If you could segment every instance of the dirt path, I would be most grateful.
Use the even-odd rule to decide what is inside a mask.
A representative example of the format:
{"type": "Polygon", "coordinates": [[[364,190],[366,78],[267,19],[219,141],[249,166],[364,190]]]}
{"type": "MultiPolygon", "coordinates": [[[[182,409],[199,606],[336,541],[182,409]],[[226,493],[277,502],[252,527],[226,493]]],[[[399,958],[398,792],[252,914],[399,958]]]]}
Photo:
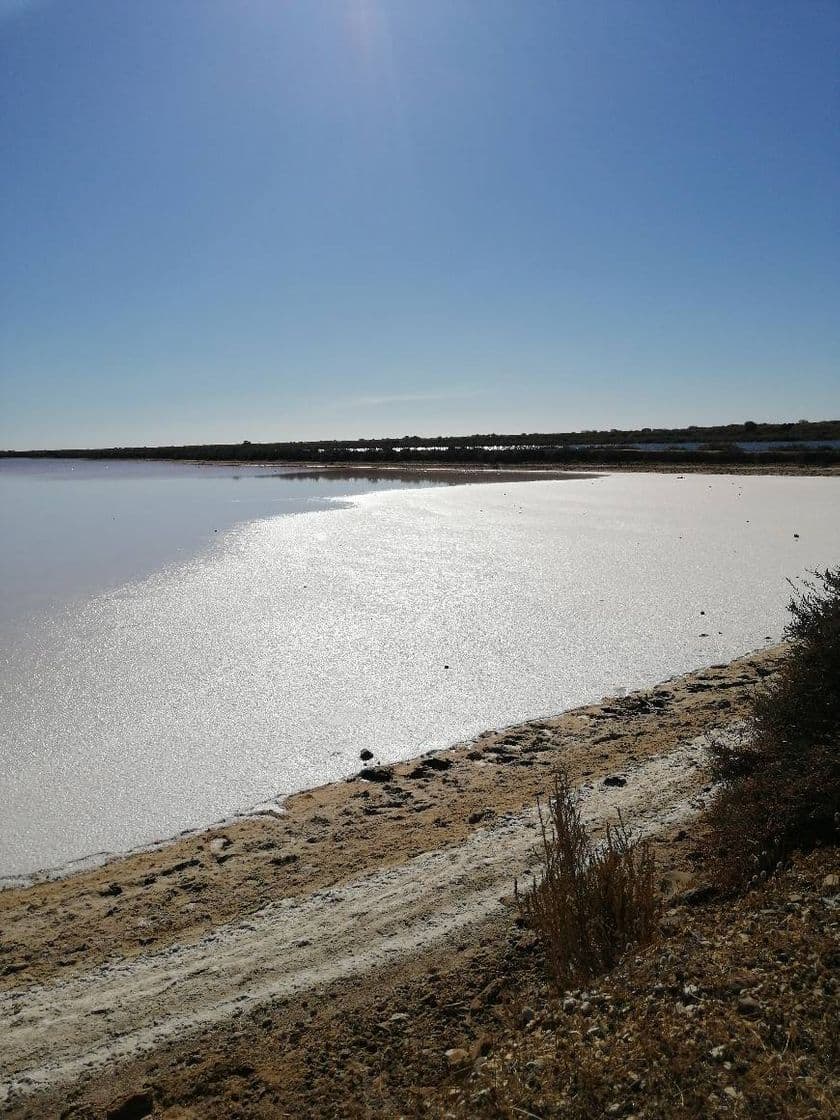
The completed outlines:
{"type": "MultiPolygon", "coordinates": [[[[289,996],[391,964],[444,941],[457,930],[476,923],[502,906],[516,875],[521,875],[533,859],[538,823],[534,811],[504,817],[489,828],[476,829],[460,844],[427,852],[337,886],[273,903],[237,922],[219,926],[193,944],[174,943],[162,951],[114,960],[94,969],[48,983],[8,991],[0,997],[0,1014],[5,1024],[0,1082],[0,1104],[14,1104],[29,1095],[154,1049],[190,1032],[211,1026],[277,996],[289,996]]],[[[591,784],[581,787],[585,817],[595,826],[611,819],[619,809],[639,834],[652,834],[694,814],[702,803],[703,757],[709,739],[701,734],[663,755],[643,760],[625,770],[626,786],[591,784]]]]}

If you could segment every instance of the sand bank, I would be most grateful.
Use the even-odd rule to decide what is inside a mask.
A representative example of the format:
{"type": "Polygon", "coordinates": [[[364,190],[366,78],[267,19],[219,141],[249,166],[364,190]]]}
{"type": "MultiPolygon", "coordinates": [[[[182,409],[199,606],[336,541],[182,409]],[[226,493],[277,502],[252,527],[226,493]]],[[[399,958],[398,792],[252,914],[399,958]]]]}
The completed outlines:
{"type": "Polygon", "coordinates": [[[0,898],[2,1011],[8,1027],[1,1074],[10,1103],[79,1079],[208,1029],[243,1011],[388,968],[397,968],[499,912],[515,878],[528,867],[535,845],[535,797],[546,792],[561,761],[582,790],[587,816],[595,825],[611,819],[620,807],[639,832],[660,833],[696,813],[707,787],[702,757],[710,732],[736,729],[752,692],[773,670],[782,650],[778,647],[665,682],[656,688],[479,736],[454,748],[391,766],[361,763],[357,778],[295,795],[281,814],[244,819],[180,839],[153,851],[139,852],[60,881],[5,892],[0,898]]]}

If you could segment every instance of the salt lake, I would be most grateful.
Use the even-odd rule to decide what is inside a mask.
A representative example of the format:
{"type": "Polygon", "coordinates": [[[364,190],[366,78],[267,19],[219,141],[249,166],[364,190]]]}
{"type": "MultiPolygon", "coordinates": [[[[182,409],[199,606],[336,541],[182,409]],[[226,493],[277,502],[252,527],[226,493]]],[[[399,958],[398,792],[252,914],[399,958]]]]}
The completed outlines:
{"type": "Polygon", "coordinates": [[[840,478],[627,474],[441,487],[362,478],[292,478],[294,472],[165,464],[67,463],[0,468],[3,547],[0,667],[0,875],[16,876],[96,853],[121,851],[204,825],[358,770],[361,749],[392,761],[463,740],[487,728],[544,715],[736,656],[781,637],[792,580],[840,559],[840,478]]]}

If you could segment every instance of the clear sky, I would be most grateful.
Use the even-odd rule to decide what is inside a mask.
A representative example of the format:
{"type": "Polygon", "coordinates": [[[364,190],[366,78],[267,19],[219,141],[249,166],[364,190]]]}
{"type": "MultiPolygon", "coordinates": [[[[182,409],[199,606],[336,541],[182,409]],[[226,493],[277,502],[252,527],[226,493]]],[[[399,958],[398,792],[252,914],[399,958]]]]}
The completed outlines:
{"type": "Polygon", "coordinates": [[[0,0],[2,203],[0,447],[70,446],[537,430],[840,417],[839,83],[840,2],[833,0],[75,0],[0,0]]]}

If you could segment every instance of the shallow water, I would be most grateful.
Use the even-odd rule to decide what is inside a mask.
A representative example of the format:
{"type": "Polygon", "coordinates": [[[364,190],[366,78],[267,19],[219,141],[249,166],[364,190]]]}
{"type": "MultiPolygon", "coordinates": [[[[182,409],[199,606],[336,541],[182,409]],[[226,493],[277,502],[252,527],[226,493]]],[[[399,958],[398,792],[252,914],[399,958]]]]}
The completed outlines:
{"type": "Polygon", "coordinates": [[[7,716],[2,757],[1,873],[14,875],[100,850],[121,850],[211,822],[260,802],[352,773],[365,746],[382,759],[403,758],[471,736],[485,728],[553,712],[745,652],[781,636],[790,577],[837,561],[840,550],[840,479],[618,474],[583,480],[391,491],[361,495],[351,507],[248,522],[216,537],[215,546],[188,561],[86,600],[21,642],[5,667],[0,698],[7,716]]]}
{"type": "MultiPolygon", "coordinates": [[[[270,516],[325,510],[359,493],[394,486],[386,479],[366,477],[361,472],[333,477],[294,468],[142,461],[99,461],[21,458],[0,460],[0,633],[8,643],[13,629],[32,622],[32,616],[61,609],[68,603],[152,573],[169,563],[182,562],[213,544],[214,538],[238,524],[270,516]]],[[[418,478],[400,483],[403,487],[430,485],[418,478]]]]}

